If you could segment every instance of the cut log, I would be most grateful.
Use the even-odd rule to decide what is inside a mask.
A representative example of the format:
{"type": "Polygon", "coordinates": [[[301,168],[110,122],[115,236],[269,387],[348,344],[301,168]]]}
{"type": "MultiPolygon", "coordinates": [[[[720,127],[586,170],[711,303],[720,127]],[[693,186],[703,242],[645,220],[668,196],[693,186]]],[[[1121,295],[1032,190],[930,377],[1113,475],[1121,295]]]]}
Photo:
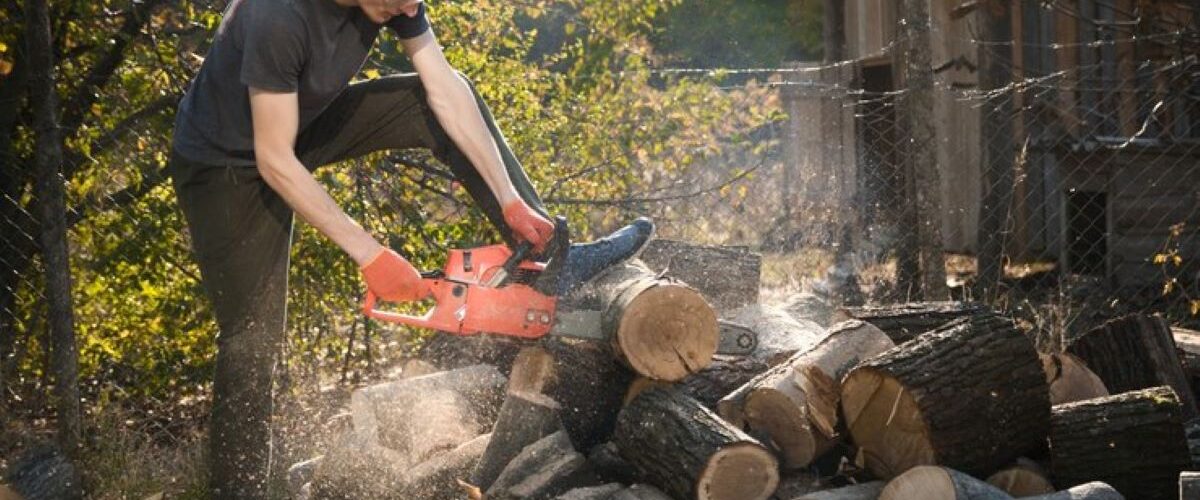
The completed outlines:
{"type": "Polygon", "coordinates": [[[751,356],[764,361],[769,365],[773,366],[787,359],[796,353],[810,348],[825,337],[825,329],[811,320],[793,318],[786,310],[757,304],[751,304],[733,312],[728,321],[746,326],[757,335],[758,344],[751,356]]]}
{"type": "Polygon", "coordinates": [[[693,286],[703,294],[718,312],[731,311],[744,305],[758,303],[761,271],[761,256],[743,246],[705,246],[673,240],[654,239],[647,244],[640,257],[650,269],[693,286]]]}
{"type": "Polygon", "coordinates": [[[706,367],[717,349],[719,336],[716,313],[700,293],[682,282],[658,277],[643,265],[636,262],[612,270],[597,278],[582,295],[595,294],[602,308],[602,331],[609,332],[612,346],[618,357],[636,372],[649,378],[675,382],[706,367]]]}
{"type": "Polygon", "coordinates": [[[837,324],[821,342],[794,355],[764,376],[751,382],[745,398],[744,415],[752,434],[767,436],[780,451],[785,468],[803,468],[833,446],[837,434],[834,429],[837,417],[841,378],[862,360],[894,347],[890,339],[875,327],[862,321],[854,320],[837,324]]]}
{"type": "Polygon", "coordinates": [[[507,464],[527,446],[561,429],[559,417],[560,409],[559,405],[548,397],[535,393],[509,392],[501,408],[490,441],[486,443],[486,448],[470,476],[469,483],[485,490],[492,484],[507,464]]]}
{"type": "Polygon", "coordinates": [[[650,379],[645,377],[639,376],[631,383],[622,401],[622,406],[625,406],[642,392],[652,387],[670,387],[674,385],[665,381],[650,379]]]}
{"type": "Polygon", "coordinates": [[[981,304],[953,302],[916,302],[895,305],[851,307],[844,309],[846,315],[871,323],[883,331],[898,345],[908,341],[923,333],[939,328],[949,322],[960,318],[990,315],[992,310],[981,304]]]}
{"type": "Polygon", "coordinates": [[[1171,329],[1175,343],[1180,355],[1181,360],[1189,377],[1189,381],[1195,391],[1197,382],[1200,378],[1200,331],[1172,326],[1171,329]]]}
{"type": "Polygon", "coordinates": [[[889,478],[918,465],[940,464],[983,475],[1043,446],[1049,423],[1050,404],[1045,376],[1032,343],[1007,320],[993,316],[982,316],[959,320],[863,362],[846,376],[842,384],[842,407],[847,427],[869,470],[879,477],[889,478]]]}
{"type": "Polygon", "coordinates": [[[959,471],[944,467],[923,465],[912,468],[888,482],[879,495],[879,500],[910,500],[914,499],[931,500],[1008,500],[1012,498],[1009,494],[987,483],[959,471]]]}
{"type": "Polygon", "coordinates": [[[603,485],[578,488],[569,491],[555,498],[555,500],[611,500],[614,494],[625,489],[623,485],[619,483],[608,483],[603,485]]]}
{"type": "Polygon", "coordinates": [[[545,437],[526,447],[510,462],[487,490],[486,497],[489,500],[522,499],[548,499],[575,488],[599,483],[587,468],[586,459],[573,448],[569,438],[565,432],[560,431],[545,437]]]}
{"type": "Polygon", "coordinates": [[[438,334],[429,338],[418,351],[417,358],[429,363],[441,370],[451,370],[483,364],[494,366],[507,377],[514,359],[524,344],[519,341],[504,337],[485,335],[465,336],[446,334],[438,334]]]}
{"type": "Polygon", "coordinates": [[[1070,353],[1040,354],[1049,389],[1051,404],[1055,405],[1107,396],[1109,392],[1098,376],[1088,368],[1084,362],[1070,353]]]}
{"type": "Polygon", "coordinates": [[[702,370],[686,378],[678,384],[678,388],[686,394],[696,399],[709,409],[716,410],[718,401],[759,374],[767,370],[768,366],[764,361],[752,357],[742,356],[731,356],[717,354],[711,364],[702,370]]]}
{"type": "Polygon", "coordinates": [[[615,445],[611,442],[606,442],[594,447],[587,455],[589,464],[592,469],[602,481],[613,482],[628,484],[636,482],[635,473],[632,466],[620,455],[615,445]]]}
{"type": "Polygon", "coordinates": [[[494,367],[483,364],[470,367],[380,384],[356,390],[351,397],[351,407],[355,432],[386,447],[399,452],[409,464],[419,463],[437,452],[451,449],[477,436],[493,426],[500,403],[506,378],[494,367]]]}
{"type": "Polygon", "coordinates": [[[875,500],[879,497],[885,485],[884,481],[873,481],[864,483],[837,488],[830,489],[813,492],[793,499],[794,500],[875,500]]]}
{"type": "Polygon", "coordinates": [[[612,500],[676,500],[654,487],[643,484],[635,484],[613,495],[612,500]]]}
{"type": "Polygon", "coordinates": [[[1015,464],[1006,467],[988,477],[986,482],[1003,490],[1014,497],[1023,497],[1054,493],[1055,489],[1046,472],[1041,466],[1029,459],[1022,457],[1017,460],[1015,464]]]}
{"type": "Polygon", "coordinates": [[[1170,328],[1164,319],[1158,316],[1135,314],[1107,322],[1075,339],[1067,348],[1069,352],[1079,357],[1104,383],[1110,393],[1115,394],[1163,385],[1172,386],[1180,400],[1185,421],[1197,418],[1198,414],[1194,395],[1183,369],[1170,328]]]}
{"type": "MultiPolygon", "coordinates": [[[[716,405],[716,411],[723,419],[740,428],[746,428],[748,423],[745,408],[747,398],[753,390],[770,380],[782,380],[791,376],[791,368],[787,359],[774,363],[766,358],[761,358],[770,368],[760,373],[719,399],[716,405]]],[[[804,337],[809,343],[792,354],[793,357],[817,345],[827,332],[821,330],[821,337],[804,337]]]]}
{"type": "Polygon", "coordinates": [[[1179,477],[1179,496],[1180,500],[1189,500],[1200,499],[1200,472],[1190,472],[1182,472],[1179,477]]]}
{"type": "Polygon", "coordinates": [[[651,388],[640,395],[621,411],[613,440],[621,454],[645,481],[662,489],[673,497],[706,500],[736,499],[740,500],[765,499],[774,491],[779,482],[778,465],[775,458],[758,442],[702,406],[698,401],[670,388],[651,388]]]}
{"type": "Polygon", "coordinates": [[[523,371],[537,372],[537,377],[528,377],[528,381],[519,384],[531,389],[538,388],[561,406],[560,418],[565,429],[577,449],[586,450],[609,439],[625,395],[636,374],[614,359],[608,346],[589,342],[565,340],[543,339],[540,346],[531,348],[522,356],[528,360],[518,366],[535,365],[536,369],[516,369],[517,380],[524,379],[523,371]]]}
{"type": "Polygon", "coordinates": [[[391,497],[406,500],[457,500],[462,497],[457,481],[467,478],[486,449],[491,438],[491,434],[484,434],[469,441],[450,451],[437,455],[406,472],[401,488],[391,497]]]}
{"type": "Polygon", "coordinates": [[[1066,487],[1092,481],[1105,481],[1130,498],[1167,499],[1176,497],[1179,473],[1193,466],[1185,438],[1179,399],[1169,387],[1162,386],[1054,407],[1050,432],[1050,457],[1056,485],[1066,487]]]}
{"type": "Polygon", "coordinates": [[[323,455],[314,458],[302,461],[294,464],[287,469],[287,484],[288,494],[293,498],[299,496],[303,487],[311,482],[314,476],[316,470],[323,459],[323,455]]]}
{"type": "Polygon", "coordinates": [[[772,497],[774,499],[791,500],[801,496],[830,488],[822,484],[819,472],[814,468],[786,471],[781,474],[780,483],[772,497]]]}
{"type": "Polygon", "coordinates": [[[337,439],[316,468],[311,484],[312,498],[319,499],[387,498],[391,493],[403,488],[405,472],[410,465],[407,457],[400,453],[382,446],[373,438],[354,432],[347,432],[337,439]]]}
{"type": "Polygon", "coordinates": [[[1125,500],[1124,496],[1111,486],[1102,482],[1091,482],[1072,487],[1068,489],[1048,494],[1024,497],[1027,500],[1125,500]]]}

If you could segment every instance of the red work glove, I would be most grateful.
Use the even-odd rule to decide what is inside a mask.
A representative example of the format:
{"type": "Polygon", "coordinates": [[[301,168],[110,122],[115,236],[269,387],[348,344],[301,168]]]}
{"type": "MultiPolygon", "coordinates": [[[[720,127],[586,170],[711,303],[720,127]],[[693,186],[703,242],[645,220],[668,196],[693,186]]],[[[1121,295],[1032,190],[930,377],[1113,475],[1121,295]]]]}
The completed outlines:
{"type": "Polygon", "coordinates": [[[408,261],[391,249],[384,248],[365,265],[360,268],[369,290],[383,300],[393,302],[400,302],[420,300],[430,295],[431,291],[426,282],[421,279],[420,274],[408,261]]]}
{"type": "Polygon", "coordinates": [[[539,253],[543,252],[554,231],[553,223],[534,210],[522,200],[516,200],[503,207],[503,216],[509,227],[514,231],[516,238],[520,241],[527,241],[533,244],[535,252],[539,253]]]}

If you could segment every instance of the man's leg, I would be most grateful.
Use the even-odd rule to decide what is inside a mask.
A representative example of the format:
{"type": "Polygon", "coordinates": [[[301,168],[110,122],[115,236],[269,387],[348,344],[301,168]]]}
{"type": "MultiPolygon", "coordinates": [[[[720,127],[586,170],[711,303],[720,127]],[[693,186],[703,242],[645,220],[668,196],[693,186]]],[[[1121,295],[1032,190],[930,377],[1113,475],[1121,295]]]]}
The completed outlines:
{"type": "MultiPolygon", "coordinates": [[[[433,111],[429,108],[425,92],[416,73],[385,77],[351,85],[297,140],[297,154],[301,161],[311,169],[327,164],[364,155],[376,151],[393,149],[426,148],[451,168],[452,172],[488,218],[511,244],[511,231],[507,231],[501,208],[480,174],[439,125],[433,111]]],[[[547,216],[535,189],[498,128],[490,111],[472,85],[472,89],[484,119],[496,142],[509,177],[521,198],[537,211],[547,216]]]]}
{"type": "Polygon", "coordinates": [[[293,216],[290,208],[259,176],[255,167],[228,168],[181,164],[182,160],[173,159],[173,176],[178,197],[185,214],[205,288],[214,309],[219,329],[210,434],[210,487],[213,498],[246,499],[266,498],[271,455],[271,428],[273,372],[283,339],[286,311],[287,268],[293,216]]]}

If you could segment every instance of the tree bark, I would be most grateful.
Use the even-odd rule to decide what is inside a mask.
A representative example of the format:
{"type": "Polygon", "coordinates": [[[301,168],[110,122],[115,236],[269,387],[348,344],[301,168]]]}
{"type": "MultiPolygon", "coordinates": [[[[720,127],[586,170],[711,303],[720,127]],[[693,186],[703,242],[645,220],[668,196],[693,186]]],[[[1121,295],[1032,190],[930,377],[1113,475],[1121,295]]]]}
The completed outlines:
{"type": "Polygon", "coordinates": [[[566,433],[561,431],[545,437],[526,447],[507,465],[488,490],[486,498],[491,500],[526,499],[550,499],[556,495],[577,487],[597,484],[597,480],[588,468],[586,459],[573,448],[570,440],[566,433]]]}
{"type": "Polygon", "coordinates": [[[695,400],[669,388],[651,388],[633,400],[620,414],[613,441],[621,454],[636,470],[638,476],[677,498],[712,499],[765,500],[775,490],[779,481],[776,460],[760,443],[715,415],[695,400]]]}
{"type": "Polygon", "coordinates": [[[1162,317],[1136,314],[1109,321],[1077,338],[1067,347],[1067,351],[1079,357],[1100,378],[1111,394],[1119,393],[1163,385],[1167,385],[1173,388],[1181,403],[1184,420],[1191,420],[1198,417],[1195,397],[1180,359],[1170,327],[1162,317]]]}
{"type": "Polygon", "coordinates": [[[906,146],[907,179],[912,187],[909,204],[915,204],[917,224],[906,231],[916,232],[920,274],[919,292],[915,295],[925,300],[947,300],[949,296],[946,280],[941,231],[942,227],[941,184],[937,159],[937,148],[934,112],[934,79],[932,67],[929,0],[903,0],[899,10],[904,17],[900,24],[901,35],[905,41],[904,64],[906,91],[900,102],[902,115],[900,131],[900,143],[906,146]]]}
{"type": "Polygon", "coordinates": [[[758,301],[761,270],[761,256],[745,247],[727,246],[707,246],[674,240],[654,239],[648,243],[640,258],[651,270],[695,287],[709,302],[717,312],[721,314],[758,301]]]}
{"type": "Polygon", "coordinates": [[[1003,491],[987,483],[951,468],[927,465],[923,465],[912,468],[888,482],[879,496],[879,500],[899,500],[925,498],[964,500],[1010,500],[1012,497],[1003,491]]]}
{"type": "Polygon", "coordinates": [[[82,427],[78,388],[78,355],[75,339],[69,252],[65,223],[66,213],[64,180],[62,176],[63,140],[57,121],[58,108],[52,38],[47,2],[43,0],[28,0],[25,4],[30,65],[30,88],[34,119],[38,211],[41,228],[39,239],[42,249],[48,307],[49,342],[54,386],[58,442],[72,456],[79,447],[82,427]]]}
{"type": "Polygon", "coordinates": [[[713,362],[706,368],[684,379],[678,386],[681,391],[697,400],[706,407],[715,411],[719,400],[728,394],[768,369],[768,365],[765,361],[751,357],[719,355],[714,356],[713,362]]]}
{"type": "Polygon", "coordinates": [[[538,347],[528,348],[528,353],[521,353],[530,360],[520,366],[549,364],[550,369],[540,368],[540,380],[522,385],[534,388],[540,387],[542,392],[561,406],[560,418],[575,447],[580,450],[589,450],[594,446],[608,440],[616,423],[623,399],[635,375],[615,359],[607,346],[590,342],[547,339],[538,347]]]}
{"type": "Polygon", "coordinates": [[[1193,466],[1185,437],[1179,398],[1169,387],[1161,386],[1092,400],[1056,406],[1051,417],[1050,438],[1050,455],[1056,483],[1063,488],[1091,481],[1104,481],[1128,497],[1143,499],[1175,499],[1177,492],[1177,482],[1180,472],[1193,466]]]}
{"type": "Polygon", "coordinates": [[[488,489],[508,463],[527,446],[561,429],[562,425],[559,419],[559,405],[544,395],[533,393],[517,393],[509,392],[501,409],[487,447],[470,476],[470,483],[484,490],[488,489]]]}
{"type": "Polygon", "coordinates": [[[899,345],[912,339],[921,334],[938,328],[953,320],[964,317],[979,317],[993,314],[987,307],[977,303],[945,302],[912,302],[902,304],[879,306],[851,307],[844,310],[847,316],[865,321],[881,329],[895,344],[899,345]]]}
{"type": "Polygon", "coordinates": [[[992,0],[982,2],[978,10],[980,31],[977,57],[980,62],[979,87],[981,91],[990,92],[981,109],[981,149],[983,153],[983,191],[979,217],[977,240],[977,272],[973,295],[978,299],[987,302],[997,293],[997,287],[1003,272],[1003,256],[1014,187],[1015,141],[1013,127],[1014,114],[1012,94],[1004,89],[1013,83],[1012,67],[1013,35],[1010,3],[992,0]]]}
{"type": "Polygon", "coordinates": [[[1050,407],[1045,376],[1032,343],[1007,320],[995,317],[972,321],[960,320],[917,338],[860,364],[842,382],[842,408],[852,440],[860,447],[868,469],[880,477],[893,477],[916,465],[939,464],[977,474],[989,473],[1022,455],[1042,447],[1047,432],[1050,407]]]}

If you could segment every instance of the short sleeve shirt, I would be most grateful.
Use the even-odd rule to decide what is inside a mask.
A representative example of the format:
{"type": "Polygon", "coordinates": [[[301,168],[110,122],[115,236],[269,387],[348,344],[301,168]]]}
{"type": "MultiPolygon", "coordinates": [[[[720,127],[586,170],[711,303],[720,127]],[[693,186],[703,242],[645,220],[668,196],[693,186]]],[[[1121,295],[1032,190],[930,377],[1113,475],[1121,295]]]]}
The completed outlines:
{"type": "MultiPolygon", "coordinates": [[[[201,68],[180,104],[176,118],[173,146],[177,153],[194,162],[212,165],[254,165],[249,86],[271,91],[298,93],[300,134],[345,88],[362,67],[382,26],[373,22],[357,7],[344,7],[331,0],[233,0],[201,68]]],[[[427,32],[429,24],[423,2],[415,16],[397,15],[386,23],[400,38],[412,38],[427,32]]]]}

